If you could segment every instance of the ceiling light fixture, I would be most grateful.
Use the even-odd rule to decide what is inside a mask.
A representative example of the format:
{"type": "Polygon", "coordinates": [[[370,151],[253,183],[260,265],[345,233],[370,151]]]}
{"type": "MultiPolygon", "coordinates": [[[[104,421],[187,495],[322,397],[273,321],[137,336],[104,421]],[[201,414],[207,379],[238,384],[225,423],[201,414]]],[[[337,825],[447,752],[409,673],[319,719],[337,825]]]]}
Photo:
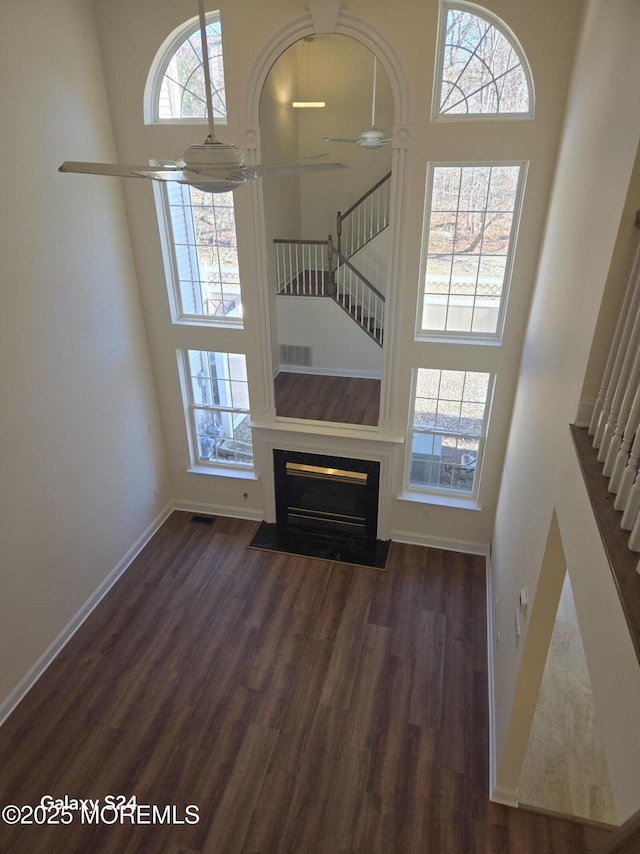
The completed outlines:
{"type": "MultiPolygon", "coordinates": [[[[312,36],[308,36],[303,38],[306,45],[306,91],[308,95],[311,90],[310,59],[310,46],[314,39],[312,36]]],[[[296,100],[292,102],[292,107],[297,109],[302,108],[324,108],[326,105],[325,101],[308,99],[302,100],[296,100]]]]}
{"type": "Polygon", "coordinates": [[[327,104],[323,101],[295,101],[291,103],[293,108],[324,108],[327,104]]]}

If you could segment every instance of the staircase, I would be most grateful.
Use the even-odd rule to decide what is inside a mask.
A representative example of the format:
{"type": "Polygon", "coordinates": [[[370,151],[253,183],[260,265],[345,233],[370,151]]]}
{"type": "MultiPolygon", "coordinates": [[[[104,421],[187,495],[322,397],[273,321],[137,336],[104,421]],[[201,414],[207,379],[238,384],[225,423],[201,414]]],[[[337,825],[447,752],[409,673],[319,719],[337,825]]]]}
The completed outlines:
{"type": "Polygon", "coordinates": [[[389,172],[344,213],[338,212],[336,226],[337,242],[336,246],[331,235],[325,240],[297,240],[275,239],[277,288],[275,294],[311,297],[330,297],[348,315],[359,328],[381,347],[383,346],[385,297],[357,267],[357,254],[389,225],[389,194],[391,173],[389,172]]]}

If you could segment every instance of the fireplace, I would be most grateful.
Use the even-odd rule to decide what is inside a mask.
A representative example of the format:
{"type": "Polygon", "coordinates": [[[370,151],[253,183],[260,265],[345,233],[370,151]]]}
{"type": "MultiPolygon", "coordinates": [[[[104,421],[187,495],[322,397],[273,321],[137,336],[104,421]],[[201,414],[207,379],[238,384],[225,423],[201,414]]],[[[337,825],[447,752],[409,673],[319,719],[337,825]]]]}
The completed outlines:
{"type": "Polygon", "coordinates": [[[386,563],[390,542],[377,540],[378,511],[380,476],[380,462],[297,451],[273,449],[276,524],[262,522],[249,547],[270,551],[283,552],[383,569],[386,563]]]}
{"type": "Polygon", "coordinates": [[[380,463],[376,462],[281,450],[274,450],[274,480],[276,499],[276,524],[283,530],[302,529],[323,531],[364,540],[375,540],[377,531],[379,476],[380,463]]]}

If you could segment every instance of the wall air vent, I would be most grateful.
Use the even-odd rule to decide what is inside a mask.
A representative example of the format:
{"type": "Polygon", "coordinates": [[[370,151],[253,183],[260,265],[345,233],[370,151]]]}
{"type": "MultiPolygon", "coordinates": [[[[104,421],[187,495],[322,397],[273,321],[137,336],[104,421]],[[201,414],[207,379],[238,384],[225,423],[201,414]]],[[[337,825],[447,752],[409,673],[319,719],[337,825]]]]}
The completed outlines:
{"type": "Polygon", "coordinates": [[[302,345],[280,344],[280,364],[301,367],[312,367],[312,356],[311,347],[302,345]]]}

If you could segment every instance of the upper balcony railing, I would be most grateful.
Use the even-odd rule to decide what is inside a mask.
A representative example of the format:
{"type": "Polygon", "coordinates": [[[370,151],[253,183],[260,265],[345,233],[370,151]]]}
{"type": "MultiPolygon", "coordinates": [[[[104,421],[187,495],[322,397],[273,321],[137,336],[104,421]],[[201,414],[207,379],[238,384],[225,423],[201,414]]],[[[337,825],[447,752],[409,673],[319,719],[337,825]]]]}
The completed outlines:
{"type": "Polygon", "coordinates": [[[599,393],[588,429],[573,428],[574,440],[594,513],[617,587],[622,607],[639,660],[640,654],[640,565],[638,558],[640,551],[640,246],[637,252],[605,368],[599,393]]]}
{"type": "Polygon", "coordinates": [[[336,223],[336,248],[346,259],[350,258],[385,228],[389,223],[391,171],[373,186],[344,213],[338,212],[336,223]]]}

